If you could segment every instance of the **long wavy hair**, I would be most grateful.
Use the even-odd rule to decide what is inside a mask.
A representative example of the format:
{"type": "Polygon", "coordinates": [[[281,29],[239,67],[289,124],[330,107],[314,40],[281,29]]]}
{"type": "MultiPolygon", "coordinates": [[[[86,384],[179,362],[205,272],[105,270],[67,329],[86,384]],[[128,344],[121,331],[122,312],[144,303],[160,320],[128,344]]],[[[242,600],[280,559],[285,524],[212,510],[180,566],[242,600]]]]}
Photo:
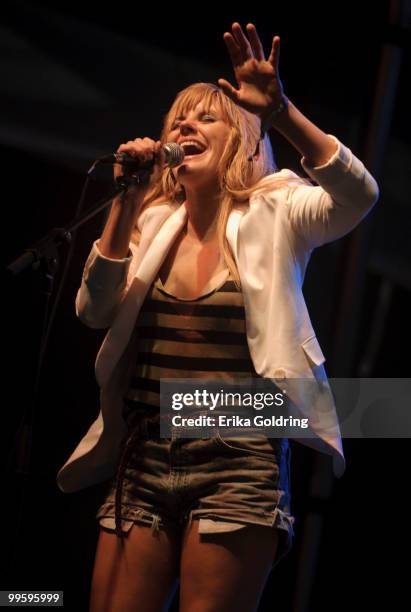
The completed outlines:
{"type": "MultiPolygon", "coordinates": [[[[253,157],[260,134],[260,121],[257,116],[246,111],[230,100],[216,84],[199,82],[191,85],[178,93],[169,111],[165,117],[160,139],[163,145],[166,141],[176,117],[186,114],[202,102],[207,113],[214,104],[221,111],[224,119],[230,127],[230,134],[219,164],[219,185],[221,194],[216,226],[219,247],[236,285],[240,288],[240,279],[233,255],[226,237],[226,226],[230,213],[236,205],[248,203],[250,196],[258,191],[270,190],[295,184],[309,183],[305,179],[276,176],[278,172],[268,134],[259,142],[259,155],[253,157]]],[[[178,182],[170,168],[164,167],[161,179],[147,192],[141,210],[167,202],[182,204],[185,199],[185,189],[178,182]]],[[[136,226],[132,236],[133,242],[138,243],[140,236],[136,226]]]]}

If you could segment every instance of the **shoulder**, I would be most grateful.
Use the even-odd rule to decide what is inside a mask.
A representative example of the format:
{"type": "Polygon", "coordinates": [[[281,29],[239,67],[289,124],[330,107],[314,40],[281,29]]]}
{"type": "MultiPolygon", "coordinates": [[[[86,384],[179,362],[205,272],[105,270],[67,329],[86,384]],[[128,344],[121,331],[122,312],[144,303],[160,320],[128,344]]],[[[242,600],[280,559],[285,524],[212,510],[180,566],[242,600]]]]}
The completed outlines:
{"type": "Polygon", "coordinates": [[[292,170],[287,168],[282,168],[284,169],[279,170],[264,177],[257,185],[268,183],[266,182],[276,182],[274,181],[281,182],[290,180],[292,181],[297,180],[304,181],[305,179],[292,170]]]}
{"type": "Polygon", "coordinates": [[[257,195],[261,192],[263,193],[283,189],[287,189],[295,185],[302,184],[307,184],[310,182],[305,178],[301,177],[291,169],[285,168],[274,173],[264,176],[256,185],[253,194],[257,195]]]}
{"type": "Polygon", "coordinates": [[[282,202],[287,202],[290,191],[302,186],[313,186],[307,179],[300,176],[292,170],[285,168],[284,169],[266,176],[258,182],[250,197],[250,204],[257,202],[263,202],[277,205],[282,202]]]}

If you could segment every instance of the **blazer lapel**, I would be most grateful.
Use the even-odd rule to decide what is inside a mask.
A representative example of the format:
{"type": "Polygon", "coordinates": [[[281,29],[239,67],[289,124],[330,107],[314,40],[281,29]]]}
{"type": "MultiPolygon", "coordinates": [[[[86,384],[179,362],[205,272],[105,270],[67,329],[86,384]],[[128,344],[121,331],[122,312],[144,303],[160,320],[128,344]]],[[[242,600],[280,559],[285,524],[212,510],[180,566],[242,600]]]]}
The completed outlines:
{"type": "Polygon", "coordinates": [[[238,268],[238,236],[240,223],[243,215],[245,211],[244,209],[233,209],[230,214],[227,222],[226,231],[226,237],[231,249],[238,268]]]}

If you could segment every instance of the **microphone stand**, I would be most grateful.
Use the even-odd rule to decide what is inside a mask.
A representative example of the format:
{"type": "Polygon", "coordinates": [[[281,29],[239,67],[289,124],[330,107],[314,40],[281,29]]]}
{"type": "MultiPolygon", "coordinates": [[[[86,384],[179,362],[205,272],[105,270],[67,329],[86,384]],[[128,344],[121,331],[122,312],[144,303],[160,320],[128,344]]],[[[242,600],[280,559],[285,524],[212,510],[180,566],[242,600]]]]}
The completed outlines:
{"type": "MultiPolygon", "coordinates": [[[[31,473],[30,466],[32,452],[33,430],[35,412],[40,386],[41,374],[49,336],[49,322],[50,302],[54,286],[55,275],[59,267],[59,254],[58,249],[62,244],[71,244],[73,232],[108,206],[117,195],[125,193],[130,186],[147,182],[152,170],[142,168],[130,174],[117,177],[115,187],[110,194],[96,202],[89,210],[77,215],[64,227],[53,229],[25,251],[7,266],[6,271],[9,277],[13,278],[30,267],[34,270],[40,270],[42,277],[40,291],[44,298],[44,310],[38,360],[34,381],[32,398],[24,409],[22,418],[14,438],[6,463],[6,470],[22,476],[21,495],[18,506],[16,534],[13,541],[15,548],[7,568],[11,569],[17,550],[18,535],[23,515],[24,499],[29,477],[31,473]]],[[[89,170],[87,180],[98,163],[97,159],[89,170]]],[[[86,185],[79,204],[80,209],[84,196],[86,185]]]]}
{"type": "MultiPolygon", "coordinates": [[[[141,176],[126,177],[124,175],[116,179],[117,185],[110,195],[105,197],[97,202],[92,209],[73,219],[66,227],[60,228],[54,228],[31,247],[25,249],[24,253],[9,264],[6,269],[12,276],[16,276],[30,266],[39,267],[43,261],[46,266],[47,271],[52,277],[58,266],[58,256],[57,247],[64,243],[70,243],[72,232],[106,208],[112,200],[114,198],[121,193],[126,191],[130,185],[142,183],[141,176]]],[[[144,170],[144,176],[148,173],[144,170]]]]}

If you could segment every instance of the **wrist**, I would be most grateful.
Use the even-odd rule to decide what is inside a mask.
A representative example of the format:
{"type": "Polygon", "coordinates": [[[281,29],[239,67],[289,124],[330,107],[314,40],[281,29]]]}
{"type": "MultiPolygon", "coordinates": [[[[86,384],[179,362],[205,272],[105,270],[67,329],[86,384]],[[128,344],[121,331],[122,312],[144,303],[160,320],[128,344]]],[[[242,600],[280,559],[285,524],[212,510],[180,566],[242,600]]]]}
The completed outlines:
{"type": "Polygon", "coordinates": [[[122,192],[116,196],[113,200],[113,205],[124,210],[125,211],[133,213],[135,211],[139,210],[144,199],[145,193],[145,189],[143,193],[142,190],[137,188],[131,185],[127,190],[122,192]]]}
{"type": "Polygon", "coordinates": [[[261,134],[261,138],[263,138],[265,134],[271,127],[275,127],[279,120],[288,108],[289,102],[288,98],[283,94],[279,105],[264,116],[261,117],[261,129],[260,127],[261,134]]]}

